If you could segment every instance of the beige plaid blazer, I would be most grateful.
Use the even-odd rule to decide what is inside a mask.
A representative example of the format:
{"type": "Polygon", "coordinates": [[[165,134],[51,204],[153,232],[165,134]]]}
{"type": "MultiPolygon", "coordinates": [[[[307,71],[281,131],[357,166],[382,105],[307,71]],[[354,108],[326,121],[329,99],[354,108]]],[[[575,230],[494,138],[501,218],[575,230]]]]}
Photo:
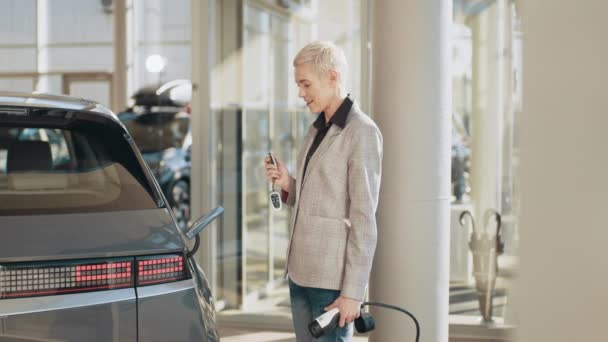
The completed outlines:
{"type": "Polygon", "coordinates": [[[291,182],[286,204],[293,207],[289,248],[287,252],[287,273],[291,280],[300,286],[340,290],[343,296],[359,300],[363,299],[367,287],[377,240],[376,212],[380,187],[383,138],[376,124],[358,108],[355,102],[348,115],[344,129],[334,124],[330,128],[327,134],[309,162],[306,173],[302,175],[306,156],[318,130],[311,125],[298,158],[296,177],[291,182]]]}

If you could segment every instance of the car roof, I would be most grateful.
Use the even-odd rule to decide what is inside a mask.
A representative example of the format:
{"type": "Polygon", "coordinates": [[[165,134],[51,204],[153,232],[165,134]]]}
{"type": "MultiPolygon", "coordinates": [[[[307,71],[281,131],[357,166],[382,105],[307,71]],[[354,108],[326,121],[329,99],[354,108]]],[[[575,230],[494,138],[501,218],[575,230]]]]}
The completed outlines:
{"type": "Polygon", "coordinates": [[[182,79],[178,79],[166,83],[160,86],[147,86],[138,90],[132,97],[135,106],[152,106],[183,107],[191,102],[192,94],[192,84],[190,80],[182,79]]]}
{"type": "Polygon", "coordinates": [[[94,101],[82,98],[74,97],[63,95],[39,94],[0,91],[0,106],[13,106],[33,108],[49,108],[81,111],[85,111],[98,114],[102,116],[118,122],[116,115],[108,108],[94,101]]]}

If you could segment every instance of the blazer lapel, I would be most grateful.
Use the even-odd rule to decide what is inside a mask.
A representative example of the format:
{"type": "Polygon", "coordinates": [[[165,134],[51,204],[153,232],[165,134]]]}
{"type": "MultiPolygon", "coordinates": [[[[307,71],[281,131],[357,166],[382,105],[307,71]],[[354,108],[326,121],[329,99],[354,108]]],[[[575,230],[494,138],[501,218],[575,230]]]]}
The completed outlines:
{"type": "MultiPolygon", "coordinates": [[[[307,167],[306,173],[303,179],[302,186],[307,182],[308,176],[314,168],[323,155],[335,140],[336,136],[340,134],[342,130],[339,126],[334,124],[330,128],[326,136],[321,143],[313,155],[307,167]]],[[[308,146],[304,155],[304,160],[302,160],[302,165],[305,161],[305,157],[307,154],[313,139],[314,139],[314,135],[313,138],[308,146]]],[[[303,170],[303,164],[302,167],[303,170]]]]}
{"type": "Polygon", "coordinates": [[[296,192],[297,196],[296,199],[298,200],[301,193],[301,186],[303,182],[304,177],[303,172],[306,156],[313,142],[317,132],[316,128],[311,125],[304,140],[303,148],[300,151],[297,162],[298,168],[296,176],[296,192]]]}

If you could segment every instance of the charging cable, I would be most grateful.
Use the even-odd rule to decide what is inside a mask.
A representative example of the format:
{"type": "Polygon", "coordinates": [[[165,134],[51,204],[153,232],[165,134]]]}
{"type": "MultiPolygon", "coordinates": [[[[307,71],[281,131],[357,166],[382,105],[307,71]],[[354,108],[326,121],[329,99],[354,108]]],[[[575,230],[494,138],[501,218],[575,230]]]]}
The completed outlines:
{"type": "MultiPolygon", "coordinates": [[[[414,315],[405,309],[400,307],[383,303],[377,302],[364,302],[360,307],[367,306],[376,306],[390,309],[401,312],[405,314],[411,318],[414,322],[416,327],[416,337],[415,341],[418,342],[420,334],[420,326],[418,321],[414,315]]],[[[361,312],[361,316],[355,320],[355,325],[359,323],[359,327],[356,326],[358,332],[362,333],[370,331],[374,329],[375,325],[373,317],[370,313],[366,313],[367,318],[361,312]],[[370,330],[365,331],[361,331],[360,328],[363,329],[367,328],[370,324],[369,321],[371,321],[372,327],[370,330]]]]}
{"type": "MultiPolygon", "coordinates": [[[[313,337],[318,338],[332,331],[337,327],[339,319],[339,312],[337,308],[334,308],[318,317],[308,325],[308,329],[313,337]]],[[[368,312],[361,312],[360,316],[354,322],[357,332],[362,333],[367,333],[375,329],[375,318],[368,312]]],[[[405,309],[400,307],[378,302],[365,302],[361,304],[361,309],[365,306],[376,306],[390,309],[404,313],[414,321],[416,328],[416,337],[415,341],[418,342],[420,334],[420,326],[418,321],[414,315],[405,309]]]]}

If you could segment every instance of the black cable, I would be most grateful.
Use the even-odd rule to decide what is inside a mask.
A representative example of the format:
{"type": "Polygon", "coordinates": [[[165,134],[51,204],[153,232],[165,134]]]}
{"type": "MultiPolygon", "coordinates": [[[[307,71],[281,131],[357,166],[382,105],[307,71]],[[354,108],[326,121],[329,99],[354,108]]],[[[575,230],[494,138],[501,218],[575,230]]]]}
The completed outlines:
{"type": "Polygon", "coordinates": [[[197,251],[200,245],[200,238],[198,233],[195,237],[195,243],[193,247],[190,251],[186,253],[187,257],[192,257],[197,251]]]}
{"type": "Polygon", "coordinates": [[[414,322],[416,326],[416,337],[415,341],[418,342],[419,340],[420,332],[420,328],[419,323],[415,316],[406,310],[402,308],[392,305],[382,303],[378,302],[365,302],[363,303],[362,303],[361,307],[368,305],[369,306],[375,306],[382,307],[395,310],[403,313],[409,316],[414,322]]]}

